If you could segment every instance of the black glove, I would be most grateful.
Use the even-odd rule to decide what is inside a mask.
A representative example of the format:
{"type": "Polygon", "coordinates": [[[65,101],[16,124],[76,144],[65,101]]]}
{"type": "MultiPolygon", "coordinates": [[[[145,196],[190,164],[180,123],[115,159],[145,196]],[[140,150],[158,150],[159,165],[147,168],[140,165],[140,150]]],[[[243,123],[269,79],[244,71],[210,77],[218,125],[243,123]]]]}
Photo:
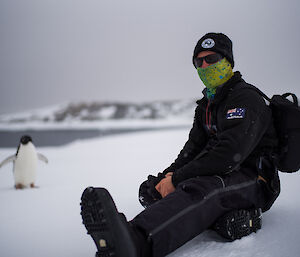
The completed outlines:
{"type": "Polygon", "coordinates": [[[140,202],[145,208],[149,206],[158,200],[162,199],[162,197],[159,192],[155,189],[155,186],[166,176],[162,173],[158,173],[158,176],[149,175],[147,180],[142,183],[139,189],[139,200],[140,202]]]}

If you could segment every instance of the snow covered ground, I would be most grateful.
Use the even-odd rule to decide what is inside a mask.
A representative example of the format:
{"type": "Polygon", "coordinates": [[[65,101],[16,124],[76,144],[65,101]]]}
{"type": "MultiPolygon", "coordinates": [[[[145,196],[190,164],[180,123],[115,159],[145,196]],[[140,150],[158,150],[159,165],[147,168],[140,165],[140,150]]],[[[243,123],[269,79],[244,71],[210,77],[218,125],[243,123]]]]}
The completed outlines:
{"type": "MultiPolygon", "coordinates": [[[[82,191],[88,186],[99,186],[108,188],[112,195],[120,211],[125,213],[128,219],[132,218],[143,209],[138,202],[137,193],[139,184],[151,173],[155,174],[169,165],[177,155],[187,138],[189,130],[182,130],[146,132],[76,142],[66,146],[41,148],[37,150],[47,156],[50,164],[39,163],[38,179],[37,184],[40,188],[17,191],[13,187],[12,164],[6,165],[0,171],[0,257],[93,257],[96,249],[81,222],[80,209],[79,203],[82,191]]],[[[213,231],[207,231],[168,256],[176,257],[298,257],[300,250],[300,202],[298,198],[300,179],[300,173],[292,174],[285,174],[281,173],[282,193],[272,209],[263,215],[263,228],[257,233],[231,243],[222,241],[213,231]]],[[[14,153],[16,149],[8,148],[0,150],[0,161],[14,153]]]]}

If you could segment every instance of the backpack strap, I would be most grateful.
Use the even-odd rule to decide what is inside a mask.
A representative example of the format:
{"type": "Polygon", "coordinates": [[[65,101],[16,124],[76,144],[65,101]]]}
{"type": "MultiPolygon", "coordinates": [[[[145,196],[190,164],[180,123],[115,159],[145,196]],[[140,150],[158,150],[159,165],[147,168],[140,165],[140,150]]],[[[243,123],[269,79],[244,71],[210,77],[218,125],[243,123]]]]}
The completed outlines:
{"type": "MultiPolygon", "coordinates": [[[[257,92],[258,93],[265,99],[270,103],[274,103],[273,98],[270,98],[264,93],[259,89],[256,87],[252,85],[247,87],[245,87],[251,89],[257,92]]],[[[298,100],[296,95],[292,93],[286,93],[282,94],[283,99],[284,98],[288,98],[286,97],[291,96],[293,100],[293,104],[298,107],[298,100]]]]}
{"type": "Polygon", "coordinates": [[[272,99],[271,99],[264,93],[262,91],[256,87],[252,85],[250,86],[245,87],[251,89],[255,91],[270,103],[272,102],[272,99]]]}

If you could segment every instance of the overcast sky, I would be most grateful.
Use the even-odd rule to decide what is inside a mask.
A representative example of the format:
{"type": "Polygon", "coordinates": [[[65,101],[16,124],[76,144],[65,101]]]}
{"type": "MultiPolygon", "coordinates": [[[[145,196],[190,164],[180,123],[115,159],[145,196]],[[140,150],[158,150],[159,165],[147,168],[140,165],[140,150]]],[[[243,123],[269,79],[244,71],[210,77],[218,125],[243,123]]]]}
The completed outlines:
{"type": "Polygon", "coordinates": [[[133,101],[138,102],[155,100],[200,98],[203,86],[192,64],[192,52],[199,38],[207,32],[223,32],[232,38],[235,62],[235,70],[240,70],[247,82],[254,84],[269,94],[292,91],[300,95],[299,69],[300,55],[300,0],[138,0],[0,0],[0,113],[8,113],[74,101],[105,100],[133,101]]]}

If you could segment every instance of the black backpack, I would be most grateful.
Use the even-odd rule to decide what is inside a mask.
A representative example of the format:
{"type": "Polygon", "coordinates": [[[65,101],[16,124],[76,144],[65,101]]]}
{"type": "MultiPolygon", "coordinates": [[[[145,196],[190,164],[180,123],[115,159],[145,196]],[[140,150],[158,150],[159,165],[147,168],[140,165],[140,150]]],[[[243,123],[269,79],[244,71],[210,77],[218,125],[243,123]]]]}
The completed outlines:
{"type": "Polygon", "coordinates": [[[274,126],[278,136],[279,142],[279,146],[275,160],[276,165],[281,172],[285,172],[290,173],[298,171],[300,167],[300,109],[296,95],[291,93],[286,93],[282,95],[274,95],[271,99],[268,97],[261,91],[257,88],[253,86],[252,90],[253,89],[256,91],[269,102],[269,106],[271,109],[274,122],[274,126]],[[293,102],[286,98],[291,95],[293,102]]]}

